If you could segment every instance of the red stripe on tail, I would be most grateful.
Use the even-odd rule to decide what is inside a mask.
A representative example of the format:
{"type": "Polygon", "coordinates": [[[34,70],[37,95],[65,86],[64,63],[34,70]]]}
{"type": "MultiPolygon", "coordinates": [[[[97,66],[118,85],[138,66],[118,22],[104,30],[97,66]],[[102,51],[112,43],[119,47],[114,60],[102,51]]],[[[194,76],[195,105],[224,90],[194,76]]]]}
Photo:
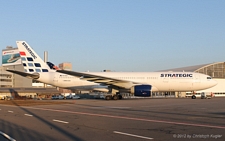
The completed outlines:
{"type": "Polygon", "coordinates": [[[24,52],[20,52],[21,57],[22,56],[26,56],[26,53],[24,52]]]}

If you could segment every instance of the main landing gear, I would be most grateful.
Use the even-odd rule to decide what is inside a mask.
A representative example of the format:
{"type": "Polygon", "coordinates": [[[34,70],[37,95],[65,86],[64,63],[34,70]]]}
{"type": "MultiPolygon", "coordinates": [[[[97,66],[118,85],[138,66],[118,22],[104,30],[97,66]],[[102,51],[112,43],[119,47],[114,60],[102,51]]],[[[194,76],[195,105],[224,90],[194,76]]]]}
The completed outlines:
{"type": "Polygon", "coordinates": [[[192,95],[192,99],[196,99],[196,96],[194,95],[192,95]]]}
{"type": "Polygon", "coordinates": [[[107,100],[112,100],[110,99],[114,100],[118,100],[122,99],[122,95],[120,94],[117,94],[113,95],[109,95],[105,96],[106,101],[107,100]]]}

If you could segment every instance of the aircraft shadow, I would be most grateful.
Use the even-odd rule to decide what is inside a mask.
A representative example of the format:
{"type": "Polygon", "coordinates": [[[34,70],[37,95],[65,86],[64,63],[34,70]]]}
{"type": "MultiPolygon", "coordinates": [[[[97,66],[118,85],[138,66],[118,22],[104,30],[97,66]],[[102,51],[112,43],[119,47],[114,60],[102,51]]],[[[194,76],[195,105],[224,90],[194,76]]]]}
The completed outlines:
{"type": "MultiPolygon", "coordinates": [[[[58,139],[53,139],[50,137],[46,135],[40,134],[34,131],[30,132],[26,132],[26,134],[22,133],[22,131],[18,130],[22,128],[20,126],[19,129],[16,125],[12,125],[12,124],[6,122],[5,124],[3,121],[3,125],[0,127],[4,127],[3,129],[11,128],[12,129],[18,129],[17,132],[19,133],[13,133],[11,134],[16,134],[20,133],[19,136],[22,138],[26,138],[22,141],[27,140],[39,140],[40,136],[41,138],[41,140],[39,141],[43,141],[45,140],[47,141],[52,140],[56,140],[58,139]],[[22,136],[24,135],[24,137],[21,137],[22,136]]],[[[81,138],[77,137],[63,129],[51,123],[43,118],[32,112],[22,107],[21,107],[18,105],[12,100],[12,101],[17,107],[21,109],[28,114],[33,115],[33,117],[37,119],[45,124],[49,126],[60,133],[61,134],[62,134],[68,138],[72,140],[70,141],[84,141],[81,138]]],[[[27,129],[24,131],[29,131],[33,129],[27,129]]],[[[10,134],[10,129],[9,132],[10,134]]],[[[21,120],[23,120],[22,118],[21,120]]]]}

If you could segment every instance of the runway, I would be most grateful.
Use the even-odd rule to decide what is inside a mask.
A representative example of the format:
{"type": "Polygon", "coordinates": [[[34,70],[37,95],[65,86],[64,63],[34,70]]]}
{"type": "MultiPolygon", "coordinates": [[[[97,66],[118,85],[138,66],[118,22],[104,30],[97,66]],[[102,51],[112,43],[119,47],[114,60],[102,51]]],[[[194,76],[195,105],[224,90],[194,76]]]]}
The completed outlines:
{"type": "Polygon", "coordinates": [[[180,140],[218,140],[225,140],[225,121],[225,103],[224,105],[225,98],[201,99],[177,99],[173,98],[161,99],[127,99],[114,101],[82,99],[76,100],[66,100],[68,104],[47,105],[29,106],[15,106],[0,104],[0,131],[10,137],[12,139],[8,139],[1,134],[0,140],[31,141],[47,141],[51,140],[58,141],[72,141],[77,140],[82,141],[105,140],[109,141],[122,140],[136,141],[141,140],[169,141],[180,140]]]}

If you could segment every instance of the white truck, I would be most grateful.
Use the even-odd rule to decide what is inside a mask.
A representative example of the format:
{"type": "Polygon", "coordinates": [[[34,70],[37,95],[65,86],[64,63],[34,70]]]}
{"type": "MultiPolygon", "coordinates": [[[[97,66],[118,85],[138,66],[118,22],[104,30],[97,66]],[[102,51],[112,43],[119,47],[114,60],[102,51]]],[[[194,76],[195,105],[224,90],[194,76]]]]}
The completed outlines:
{"type": "Polygon", "coordinates": [[[0,95],[0,100],[11,100],[13,98],[11,96],[5,95],[0,95]]]}
{"type": "Polygon", "coordinates": [[[68,99],[73,99],[73,97],[77,94],[73,93],[64,93],[65,98],[68,99]]]}
{"type": "Polygon", "coordinates": [[[0,99],[3,100],[7,99],[6,98],[6,95],[0,95],[0,99]]]}
{"type": "Polygon", "coordinates": [[[201,99],[209,99],[213,97],[213,94],[211,93],[202,92],[201,95],[201,99]]]}
{"type": "Polygon", "coordinates": [[[51,99],[54,100],[59,99],[63,99],[66,98],[62,95],[53,95],[51,99]]]}
{"type": "Polygon", "coordinates": [[[122,99],[123,98],[122,95],[113,96],[113,98],[111,94],[100,94],[100,98],[103,99],[109,100],[112,99],[117,100],[118,99],[122,99]]]}

